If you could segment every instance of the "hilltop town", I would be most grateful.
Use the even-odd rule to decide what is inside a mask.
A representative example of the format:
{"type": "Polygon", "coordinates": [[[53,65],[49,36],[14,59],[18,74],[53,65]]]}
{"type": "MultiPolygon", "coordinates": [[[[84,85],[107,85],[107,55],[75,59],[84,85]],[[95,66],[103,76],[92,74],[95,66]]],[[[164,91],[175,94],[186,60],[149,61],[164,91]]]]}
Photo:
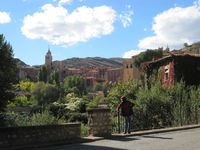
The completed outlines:
{"type": "MultiPolygon", "coordinates": [[[[135,58],[137,58],[137,56],[133,56],[133,57],[129,59],[121,58],[112,58],[110,59],[97,57],[91,58],[93,57],[87,58],[74,58],[68,59],[61,61],[57,60],[53,61],[53,55],[50,50],[49,48],[48,50],[45,57],[45,64],[43,65],[46,65],[48,74],[49,74],[54,70],[58,70],[59,74],[59,77],[60,81],[64,81],[63,80],[66,76],[75,75],[80,75],[84,77],[85,79],[86,86],[92,86],[96,84],[94,83],[112,83],[121,81],[125,82],[131,79],[140,79],[142,74],[141,69],[139,72],[139,68],[135,67],[134,63],[133,63],[135,58]]],[[[200,55],[200,42],[198,42],[191,45],[189,45],[185,43],[183,48],[176,50],[163,49],[164,55],[163,57],[169,56],[174,54],[179,55],[187,54],[189,55],[196,56],[200,55]]],[[[27,65],[23,62],[20,66],[19,78],[22,79],[28,78],[33,81],[37,81],[38,74],[42,65],[40,66],[31,66],[27,65]]],[[[158,60],[154,60],[152,62],[156,61],[158,60]]]]}

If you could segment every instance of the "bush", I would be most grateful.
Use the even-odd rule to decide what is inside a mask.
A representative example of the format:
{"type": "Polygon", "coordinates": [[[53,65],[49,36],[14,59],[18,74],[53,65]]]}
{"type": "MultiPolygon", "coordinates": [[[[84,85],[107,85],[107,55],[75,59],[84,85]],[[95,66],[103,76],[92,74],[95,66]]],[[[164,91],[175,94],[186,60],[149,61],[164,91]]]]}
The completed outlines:
{"type": "Polygon", "coordinates": [[[4,126],[28,126],[45,125],[58,124],[66,122],[62,119],[59,119],[55,117],[51,114],[50,115],[49,111],[46,110],[40,113],[34,113],[33,115],[29,115],[25,113],[16,113],[12,112],[6,113],[0,115],[2,117],[3,115],[3,120],[4,126]]]}
{"type": "Polygon", "coordinates": [[[87,114],[85,113],[72,112],[70,113],[69,113],[65,115],[65,119],[66,119],[70,122],[80,122],[86,124],[87,124],[88,118],[87,119],[87,114]]]}
{"type": "Polygon", "coordinates": [[[30,125],[44,125],[57,124],[65,122],[65,121],[62,120],[55,117],[47,111],[45,110],[44,112],[40,113],[33,114],[30,119],[30,125]]]}
{"type": "Polygon", "coordinates": [[[158,128],[166,126],[170,126],[172,123],[172,119],[173,117],[171,113],[172,111],[171,103],[169,101],[169,96],[168,98],[166,91],[165,93],[165,89],[162,88],[160,84],[156,84],[149,89],[140,89],[137,95],[136,103],[138,114],[136,114],[140,116],[136,116],[133,118],[138,118],[137,122],[139,122],[140,126],[142,129],[151,128],[158,128]]]}
{"type": "MultiPolygon", "coordinates": [[[[139,86],[138,88],[130,88],[134,86],[127,87],[126,84],[119,84],[112,89],[109,95],[109,103],[113,112],[115,112],[119,94],[122,95],[126,95],[133,99],[135,104],[133,118],[133,124],[134,130],[141,130],[146,129],[159,128],[171,126],[178,126],[191,124],[198,123],[198,111],[200,104],[200,87],[186,86],[184,82],[181,81],[180,83],[177,83],[173,86],[169,87],[165,87],[161,86],[158,82],[154,82],[149,88],[139,86]],[[132,93],[132,96],[129,95],[132,93]]],[[[116,124],[112,125],[116,128],[116,124]]]]}
{"type": "Polygon", "coordinates": [[[30,104],[28,101],[27,97],[25,96],[16,96],[14,100],[10,102],[7,106],[7,108],[13,108],[17,106],[25,107],[26,106],[30,104]]]}
{"type": "Polygon", "coordinates": [[[89,127],[87,125],[83,124],[81,124],[81,137],[85,137],[89,135],[89,127]]]}
{"type": "Polygon", "coordinates": [[[2,121],[1,126],[7,127],[16,126],[26,126],[29,121],[29,119],[28,114],[22,113],[6,112],[8,113],[1,113],[1,119],[2,121]]]}
{"type": "Polygon", "coordinates": [[[49,107],[49,111],[55,116],[59,118],[61,118],[65,116],[65,114],[66,114],[71,111],[67,108],[66,109],[66,104],[58,103],[59,102],[56,102],[52,103],[49,107]]]}
{"type": "Polygon", "coordinates": [[[103,97],[101,96],[96,96],[96,98],[95,96],[93,100],[89,102],[87,107],[90,108],[98,108],[98,105],[100,101],[103,97]]]}
{"type": "Polygon", "coordinates": [[[32,96],[31,98],[36,100],[38,105],[47,105],[53,102],[58,100],[59,98],[59,93],[60,95],[58,87],[56,85],[46,84],[43,82],[37,82],[39,83],[35,83],[32,88],[31,92],[32,96]]]}
{"type": "Polygon", "coordinates": [[[131,99],[131,101],[136,99],[136,95],[141,87],[141,83],[138,81],[130,80],[129,82],[123,83],[118,83],[114,85],[113,86],[109,94],[108,95],[108,100],[109,98],[108,104],[112,111],[115,111],[117,106],[120,102],[120,97],[122,96],[126,96],[130,101],[131,99]]]}

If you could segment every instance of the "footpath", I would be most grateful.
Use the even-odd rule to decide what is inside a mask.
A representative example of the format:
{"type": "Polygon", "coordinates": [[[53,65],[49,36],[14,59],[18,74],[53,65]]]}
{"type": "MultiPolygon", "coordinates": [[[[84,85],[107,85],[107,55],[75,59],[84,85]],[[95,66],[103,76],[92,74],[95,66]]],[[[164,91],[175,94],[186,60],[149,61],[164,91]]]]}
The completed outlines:
{"type": "Polygon", "coordinates": [[[108,138],[110,139],[118,137],[122,137],[135,136],[139,136],[151,134],[161,133],[168,132],[178,131],[191,129],[200,128],[200,124],[197,124],[193,125],[188,125],[177,127],[164,128],[160,129],[145,130],[141,131],[132,132],[129,134],[122,134],[124,133],[117,134],[113,134],[109,137],[96,137],[92,136],[84,137],[81,139],[80,143],[89,142],[95,141],[98,140],[102,140],[108,138]]]}

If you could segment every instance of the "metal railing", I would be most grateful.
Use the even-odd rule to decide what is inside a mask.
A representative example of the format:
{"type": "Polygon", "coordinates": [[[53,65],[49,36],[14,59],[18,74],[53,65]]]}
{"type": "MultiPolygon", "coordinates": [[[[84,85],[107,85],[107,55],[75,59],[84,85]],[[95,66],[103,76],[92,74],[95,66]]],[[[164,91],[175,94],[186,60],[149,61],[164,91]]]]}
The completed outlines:
{"type": "MultiPolygon", "coordinates": [[[[124,132],[125,124],[125,118],[119,114],[121,113],[119,112],[115,112],[112,117],[113,117],[113,121],[112,119],[113,125],[113,133],[120,133],[124,132]]],[[[131,116],[130,131],[133,131],[133,116],[131,116]]]]}

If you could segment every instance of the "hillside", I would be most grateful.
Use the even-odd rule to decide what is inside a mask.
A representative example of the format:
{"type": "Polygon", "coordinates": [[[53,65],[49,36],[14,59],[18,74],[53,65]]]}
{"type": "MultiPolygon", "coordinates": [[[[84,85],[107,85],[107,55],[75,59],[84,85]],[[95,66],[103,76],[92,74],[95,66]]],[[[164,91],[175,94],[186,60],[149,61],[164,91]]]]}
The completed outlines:
{"type": "Polygon", "coordinates": [[[123,63],[123,58],[109,58],[93,57],[88,57],[86,58],[73,58],[67,59],[62,61],[65,67],[71,68],[88,67],[107,67],[118,68],[123,66],[122,61],[123,63]]]}
{"type": "Polygon", "coordinates": [[[191,54],[198,54],[199,56],[200,52],[200,42],[195,42],[197,43],[194,43],[190,45],[189,46],[186,42],[184,45],[185,47],[181,49],[181,52],[191,54]]]}
{"type": "Polygon", "coordinates": [[[28,65],[19,59],[17,58],[15,58],[15,60],[17,64],[17,65],[22,66],[28,66],[28,65]]]}

